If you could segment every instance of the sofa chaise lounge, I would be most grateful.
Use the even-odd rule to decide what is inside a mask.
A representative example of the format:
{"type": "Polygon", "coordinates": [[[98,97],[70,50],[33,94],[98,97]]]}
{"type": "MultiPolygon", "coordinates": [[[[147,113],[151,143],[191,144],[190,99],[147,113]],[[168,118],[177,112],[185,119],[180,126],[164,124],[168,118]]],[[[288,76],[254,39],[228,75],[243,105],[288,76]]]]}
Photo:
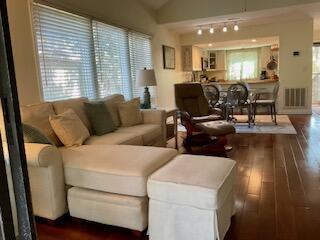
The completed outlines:
{"type": "MultiPolygon", "coordinates": [[[[82,146],[68,148],[60,145],[56,146],[36,143],[25,143],[34,215],[48,219],[55,220],[63,215],[69,210],[72,216],[141,231],[147,227],[147,207],[148,201],[146,187],[147,179],[149,175],[177,155],[177,151],[173,149],[162,148],[166,143],[166,133],[165,112],[161,110],[150,110],[142,111],[143,124],[127,127],[122,127],[116,111],[116,106],[118,102],[124,101],[124,96],[116,94],[102,99],[109,109],[117,129],[116,131],[100,136],[91,135],[82,146]]],[[[79,117],[92,134],[92,128],[84,110],[84,102],[89,100],[82,98],[59,101],[35,104],[21,107],[21,114],[22,122],[41,128],[52,140],[54,133],[48,120],[50,115],[61,113],[71,108],[79,117]]]]}

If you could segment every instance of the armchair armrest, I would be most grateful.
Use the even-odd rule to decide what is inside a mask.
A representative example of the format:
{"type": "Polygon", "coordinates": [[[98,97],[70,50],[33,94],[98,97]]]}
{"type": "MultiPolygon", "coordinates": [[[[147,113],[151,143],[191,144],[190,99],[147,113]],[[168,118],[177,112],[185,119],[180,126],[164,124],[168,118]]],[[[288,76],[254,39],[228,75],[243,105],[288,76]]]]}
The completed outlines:
{"type": "Polygon", "coordinates": [[[214,114],[222,116],[223,113],[221,109],[219,108],[210,108],[210,114],[214,114]]]}
{"type": "Polygon", "coordinates": [[[166,123],[167,115],[165,110],[155,109],[143,109],[142,111],[141,109],[143,121],[144,124],[156,124],[161,125],[162,131],[162,144],[160,144],[164,147],[166,146],[167,138],[167,128],[166,123]]]}

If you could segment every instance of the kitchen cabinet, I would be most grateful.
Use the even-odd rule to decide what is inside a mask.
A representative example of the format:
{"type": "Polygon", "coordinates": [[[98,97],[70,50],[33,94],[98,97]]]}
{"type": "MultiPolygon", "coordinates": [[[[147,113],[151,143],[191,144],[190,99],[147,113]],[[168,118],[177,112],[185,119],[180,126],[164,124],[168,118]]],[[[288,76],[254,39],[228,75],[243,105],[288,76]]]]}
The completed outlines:
{"type": "Polygon", "coordinates": [[[206,57],[208,62],[208,66],[206,70],[211,71],[222,71],[226,70],[226,51],[224,50],[210,50],[206,52],[205,57],[206,57]]]}
{"type": "Polygon", "coordinates": [[[183,71],[201,71],[202,69],[202,53],[201,49],[195,46],[182,46],[182,51],[181,49],[182,57],[182,65],[183,71]]]}

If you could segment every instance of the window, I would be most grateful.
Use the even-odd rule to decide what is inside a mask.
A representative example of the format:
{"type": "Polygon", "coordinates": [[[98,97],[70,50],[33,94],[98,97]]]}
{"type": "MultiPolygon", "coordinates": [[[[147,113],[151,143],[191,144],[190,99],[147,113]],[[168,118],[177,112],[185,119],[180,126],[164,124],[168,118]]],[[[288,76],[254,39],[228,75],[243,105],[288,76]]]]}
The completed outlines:
{"type": "Polygon", "coordinates": [[[94,80],[93,55],[93,47],[91,39],[91,24],[89,20],[81,17],[38,5],[36,4],[34,14],[34,27],[38,49],[41,78],[41,82],[44,100],[50,100],[70,98],[85,96],[95,98],[94,80]]]}
{"type": "MultiPolygon", "coordinates": [[[[49,7],[34,2],[33,15],[34,27],[38,51],[43,98],[50,101],[84,96],[91,99],[100,98],[112,94],[119,93],[124,95],[128,99],[138,96],[142,93],[142,89],[135,87],[136,71],[145,67],[149,69],[152,67],[151,37],[143,34],[110,25],[49,7]]],[[[150,94],[154,94],[153,90],[150,94]]]]}
{"type": "MultiPolygon", "coordinates": [[[[132,83],[133,95],[134,97],[138,97],[140,96],[142,92],[141,88],[137,87],[136,86],[136,74],[137,70],[140,70],[145,68],[149,69],[152,68],[152,61],[151,44],[150,37],[147,36],[139,33],[134,32],[130,32],[132,33],[129,33],[129,41],[130,57],[131,75],[132,83]]],[[[151,96],[153,96],[155,91],[154,92],[154,87],[149,87],[151,96]]]]}
{"type": "Polygon", "coordinates": [[[254,79],[258,77],[258,50],[256,49],[245,49],[247,50],[227,51],[227,76],[228,80],[243,80],[254,79]]]}
{"type": "Polygon", "coordinates": [[[93,33],[97,74],[98,94],[100,98],[112,94],[119,93],[123,93],[127,99],[132,97],[131,91],[130,80],[129,57],[128,55],[129,51],[127,40],[127,32],[123,29],[95,21],[93,23],[93,33]]]}

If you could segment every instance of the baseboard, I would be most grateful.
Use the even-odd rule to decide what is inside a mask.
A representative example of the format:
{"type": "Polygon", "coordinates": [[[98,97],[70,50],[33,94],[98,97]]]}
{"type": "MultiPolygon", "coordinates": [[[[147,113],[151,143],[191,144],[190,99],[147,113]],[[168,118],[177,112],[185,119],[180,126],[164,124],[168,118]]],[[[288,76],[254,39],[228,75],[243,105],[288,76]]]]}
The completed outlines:
{"type": "Polygon", "coordinates": [[[279,110],[278,113],[279,114],[297,115],[310,115],[312,114],[312,110],[308,109],[286,109],[284,110],[279,110]]]}

